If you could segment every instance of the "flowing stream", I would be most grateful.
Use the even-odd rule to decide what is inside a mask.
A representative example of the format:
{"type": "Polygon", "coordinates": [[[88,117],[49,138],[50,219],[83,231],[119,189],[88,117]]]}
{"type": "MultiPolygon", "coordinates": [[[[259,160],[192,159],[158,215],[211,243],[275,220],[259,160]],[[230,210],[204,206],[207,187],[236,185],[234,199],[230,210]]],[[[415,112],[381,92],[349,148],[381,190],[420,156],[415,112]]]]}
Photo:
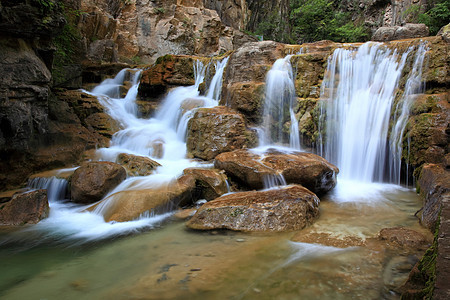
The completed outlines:
{"type": "MultiPolygon", "coordinates": [[[[51,209],[49,218],[20,230],[11,228],[0,231],[0,268],[7,271],[0,272],[0,299],[9,299],[194,299],[399,299],[398,289],[417,259],[413,254],[389,249],[375,237],[385,227],[405,226],[428,235],[413,215],[421,206],[415,191],[397,185],[373,183],[384,179],[384,174],[394,171],[381,162],[396,160],[385,157],[382,150],[398,147],[404,129],[396,129],[398,140],[390,140],[386,123],[390,118],[398,82],[411,50],[401,54],[382,48],[377,44],[364,44],[357,50],[337,49],[330,59],[323,87],[323,96],[333,100],[323,111],[332,129],[327,128],[322,149],[324,155],[342,169],[338,186],[321,200],[321,217],[314,225],[298,233],[253,234],[225,231],[193,232],[171,212],[159,215],[145,214],[131,222],[105,222],[103,218],[116,191],[148,188],[169,183],[181,174],[186,167],[203,165],[197,161],[187,159],[185,141],[187,123],[195,110],[186,109],[192,101],[206,107],[217,105],[220,93],[222,73],[227,63],[226,59],[216,63],[216,72],[206,96],[199,96],[198,87],[204,79],[206,67],[200,62],[195,63],[195,86],[177,88],[170,90],[154,117],[147,119],[138,118],[135,102],[140,70],[124,70],[113,79],[107,80],[92,91],[107,109],[109,114],[120,123],[123,129],[114,135],[109,148],[100,149],[96,152],[102,160],[115,161],[119,153],[127,153],[149,157],[162,164],[152,176],[129,178],[111,192],[93,212],[86,211],[86,206],[73,205],[65,200],[66,180],[55,177],[48,179],[36,179],[29,184],[35,188],[48,188],[51,209]],[[367,109],[355,101],[369,98],[370,105],[367,109]],[[129,84],[128,93],[122,98],[123,84],[129,84]]],[[[276,62],[267,77],[265,115],[281,124],[275,128],[264,124],[263,148],[290,144],[288,151],[300,149],[297,124],[293,112],[294,90],[292,70],[289,56],[276,62]],[[288,137],[281,129],[287,121],[291,123],[290,132],[298,134],[288,137]]],[[[411,79],[411,88],[403,97],[408,98],[419,90],[421,64],[418,53],[414,63],[416,79],[411,79]]],[[[396,124],[403,124],[408,104],[401,101],[397,103],[396,124]]],[[[275,176],[266,179],[266,188],[285,184],[284,178],[275,176]]]]}

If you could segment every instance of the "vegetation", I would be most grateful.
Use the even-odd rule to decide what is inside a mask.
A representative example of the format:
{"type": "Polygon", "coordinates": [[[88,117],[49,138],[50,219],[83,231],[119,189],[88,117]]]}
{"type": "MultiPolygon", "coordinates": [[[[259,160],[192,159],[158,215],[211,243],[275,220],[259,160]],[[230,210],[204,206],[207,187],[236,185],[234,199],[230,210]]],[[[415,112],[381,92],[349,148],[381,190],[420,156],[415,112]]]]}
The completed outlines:
{"type": "Polygon", "coordinates": [[[368,29],[361,25],[356,25],[352,22],[350,14],[338,10],[340,1],[326,0],[293,0],[291,3],[291,20],[293,27],[292,32],[299,37],[301,42],[309,42],[327,39],[339,42],[356,42],[365,41],[369,38],[368,29]]]}
{"type": "Polygon", "coordinates": [[[426,24],[429,28],[430,32],[430,35],[436,35],[440,29],[442,27],[448,24],[450,19],[450,0],[440,0],[430,9],[426,12],[422,14],[419,14],[418,18],[418,22],[426,24]]]}

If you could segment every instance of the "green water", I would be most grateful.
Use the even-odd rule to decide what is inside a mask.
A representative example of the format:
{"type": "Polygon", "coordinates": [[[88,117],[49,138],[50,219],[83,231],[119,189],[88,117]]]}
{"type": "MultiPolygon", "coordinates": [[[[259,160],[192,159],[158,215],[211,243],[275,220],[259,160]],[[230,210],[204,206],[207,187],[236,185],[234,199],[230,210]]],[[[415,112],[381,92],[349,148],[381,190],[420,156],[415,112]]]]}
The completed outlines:
{"type": "Polygon", "coordinates": [[[182,221],[174,219],[167,220],[158,228],[137,234],[78,245],[66,241],[50,240],[33,248],[33,237],[6,243],[5,239],[16,236],[17,232],[0,231],[0,238],[3,242],[0,249],[0,299],[256,299],[398,299],[397,288],[403,283],[420,253],[389,248],[376,240],[377,233],[384,227],[404,226],[429,235],[413,215],[420,207],[420,202],[416,194],[410,191],[400,190],[383,194],[384,202],[375,204],[338,203],[323,199],[321,203],[321,217],[314,225],[300,232],[260,234],[253,234],[225,231],[198,232],[187,229],[182,221]],[[300,242],[319,243],[342,248],[316,246],[300,242]],[[353,239],[344,249],[339,243],[344,239],[353,239]],[[322,238],[324,234],[328,237],[325,243],[322,238]]]}

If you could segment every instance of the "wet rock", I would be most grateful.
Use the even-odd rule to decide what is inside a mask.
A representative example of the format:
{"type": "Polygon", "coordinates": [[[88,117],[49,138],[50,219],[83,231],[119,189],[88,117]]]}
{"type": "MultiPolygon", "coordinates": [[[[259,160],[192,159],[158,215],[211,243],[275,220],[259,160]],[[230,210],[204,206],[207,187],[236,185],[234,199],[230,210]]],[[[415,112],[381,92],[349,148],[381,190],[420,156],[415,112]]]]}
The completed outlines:
{"type": "Polygon", "coordinates": [[[49,215],[49,207],[46,190],[36,190],[23,193],[18,193],[13,196],[10,201],[0,204],[0,225],[12,225],[35,224],[49,215]]]}
{"type": "Polygon", "coordinates": [[[226,229],[245,231],[282,231],[299,230],[313,223],[315,219],[319,216],[319,200],[317,196],[305,188],[300,186],[288,186],[283,188],[264,191],[259,191],[243,192],[225,195],[217,199],[204,204],[187,223],[188,228],[201,230],[226,229]]]}
{"type": "Polygon", "coordinates": [[[282,175],[288,184],[301,184],[315,193],[320,194],[326,193],[336,185],[336,175],[339,171],[339,169],[321,157],[310,153],[295,152],[287,153],[283,153],[273,150],[269,150],[262,155],[257,154],[247,150],[238,150],[232,152],[224,153],[217,156],[214,163],[216,168],[225,170],[226,173],[251,189],[260,189],[264,187],[265,180],[270,179],[271,176],[282,175]]]}
{"type": "Polygon", "coordinates": [[[95,210],[103,215],[106,222],[113,221],[123,222],[133,220],[146,213],[150,213],[161,214],[186,205],[191,204],[193,200],[192,196],[195,189],[195,180],[189,176],[183,176],[174,182],[162,184],[154,184],[150,187],[137,190],[124,190],[116,193],[101,201],[87,210],[95,210]]]}
{"type": "Polygon", "coordinates": [[[158,166],[162,166],[159,163],[149,158],[125,153],[122,153],[118,155],[116,162],[124,167],[129,177],[130,176],[147,176],[153,173],[153,172],[158,166]]]}
{"type": "Polygon", "coordinates": [[[403,26],[382,27],[378,28],[372,37],[373,41],[385,42],[387,41],[405,39],[425,37],[429,36],[429,31],[428,27],[424,24],[416,24],[408,23],[403,26]]]}
{"type": "Polygon", "coordinates": [[[450,198],[450,171],[437,164],[425,164],[423,167],[418,180],[418,184],[420,188],[420,194],[424,200],[424,204],[421,216],[422,223],[433,231],[436,227],[440,212],[443,206],[443,201],[448,201],[450,198]]]}
{"type": "Polygon", "coordinates": [[[223,173],[218,170],[212,169],[188,168],[183,171],[183,174],[192,176],[196,182],[196,186],[200,193],[199,198],[208,200],[212,200],[228,192],[228,189],[226,181],[226,177],[223,173]]]}
{"type": "Polygon", "coordinates": [[[255,134],[246,128],[245,121],[242,115],[227,107],[220,106],[212,108],[200,108],[189,121],[187,133],[187,151],[195,157],[207,160],[212,159],[221,153],[249,147],[255,144],[255,134]]]}
{"type": "Polygon", "coordinates": [[[73,173],[71,184],[71,198],[73,202],[82,203],[92,203],[101,200],[106,194],[120,183],[126,178],[126,172],[124,168],[117,164],[109,162],[90,162],[82,165],[73,173]]]}
{"type": "Polygon", "coordinates": [[[385,228],[380,231],[379,235],[379,239],[386,242],[391,245],[397,246],[404,248],[424,250],[429,246],[430,242],[427,237],[420,233],[413,230],[400,227],[396,227],[392,228],[385,228]]]}
{"type": "Polygon", "coordinates": [[[248,82],[244,83],[233,83],[228,86],[228,90],[229,96],[226,105],[236,110],[245,115],[248,120],[253,123],[258,123],[262,117],[261,118],[262,106],[262,99],[264,98],[265,88],[265,84],[262,82],[248,82]]]}

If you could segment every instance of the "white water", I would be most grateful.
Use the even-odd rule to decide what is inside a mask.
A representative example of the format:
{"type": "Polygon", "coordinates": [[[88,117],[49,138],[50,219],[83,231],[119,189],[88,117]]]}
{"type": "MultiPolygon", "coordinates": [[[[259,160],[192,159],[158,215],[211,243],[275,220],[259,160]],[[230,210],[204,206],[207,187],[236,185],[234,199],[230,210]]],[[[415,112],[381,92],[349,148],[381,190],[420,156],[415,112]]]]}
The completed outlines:
{"type": "Polygon", "coordinates": [[[294,105],[296,96],[292,66],[290,62],[292,55],[289,55],[284,58],[276,61],[266,76],[266,88],[263,115],[263,135],[259,137],[260,146],[264,146],[272,144],[287,144],[294,149],[300,150],[300,143],[298,125],[294,112],[294,105]],[[282,130],[286,122],[290,122],[289,136],[282,130]]]}
{"type": "MultiPolygon", "coordinates": [[[[114,193],[120,191],[157,188],[168,184],[180,176],[185,168],[199,166],[200,163],[186,158],[186,148],[185,139],[187,124],[196,107],[210,107],[218,105],[218,100],[199,96],[198,87],[204,79],[206,67],[198,60],[194,63],[195,81],[195,86],[173,88],[167,95],[156,114],[154,118],[144,119],[138,118],[135,100],[137,95],[140,71],[128,69],[123,70],[113,79],[107,79],[94,89],[90,94],[97,96],[99,100],[106,108],[111,117],[118,121],[123,129],[113,135],[110,147],[97,150],[100,160],[110,161],[114,162],[120,153],[128,153],[152,158],[162,165],[152,175],[143,177],[132,177],[124,181],[106,196],[107,201],[103,201],[93,212],[86,211],[87,206],[81,206],[68,202],[65,198],[67,191],[67,182],[63,179],[52,178],[46,179],[36,179],[30,183],[30,188],[48,188],[50,208],[50,217],[26,230],[42,236],[42,242],[47,239],[74,240],[78,243],[106,238],[117,235],[122,235],[157,226],[173,213],[168,213],[156,216],[144,211],[138,219],[127,222],[105,222],[103,216],[114,198],[109,196],[114,193]],[[196,104],[194,109],[183,108],[185,101],[193,100],[196,104]],[[130,87],[126,95],[122,99],[121,91],[127,83],[130,87]]],[[[214,89],[221,88],[220,79],[227,60],[216,64],[216,74],[213,79],[210,93],[216,97],[221,94],[214,89]]]]}
{"type": "MultiPolygon", "coordinates": [[[[389,122],[401,75],[411,48],[401,55],[377,43],[365,43],[358,50],[336,49],[333,55],[329,58],[328,65],[321,92],[322,98],[326,103],[322,108],[322,116],[325,116],[320,124],[320,128],[325,128],[326,134],[322,139],[322,143],[319,153],[340,168],[340,178],[360,182],[382,182],[385,178],[385,174],[394,172],[391,182],[399,183],[400,170],[392,167],[392,161],[400,160],[399,156],[395,159],[389,157],[388,145],[389,129],[389,122]]],[[[402,135],[408,114],[407,109],[403,109],[404,119],[398,122],[398,136],[402,135]]],[[[414,68],[421,68],[415,60],[414,68]]],[[[416,77],[415,81],[420,81],[420,77],[416,77]]],[[[401,155],[401,150],[396,155],[401,155]]],[[[405,95],[411,93],[405,91],[405,95]]]]}

